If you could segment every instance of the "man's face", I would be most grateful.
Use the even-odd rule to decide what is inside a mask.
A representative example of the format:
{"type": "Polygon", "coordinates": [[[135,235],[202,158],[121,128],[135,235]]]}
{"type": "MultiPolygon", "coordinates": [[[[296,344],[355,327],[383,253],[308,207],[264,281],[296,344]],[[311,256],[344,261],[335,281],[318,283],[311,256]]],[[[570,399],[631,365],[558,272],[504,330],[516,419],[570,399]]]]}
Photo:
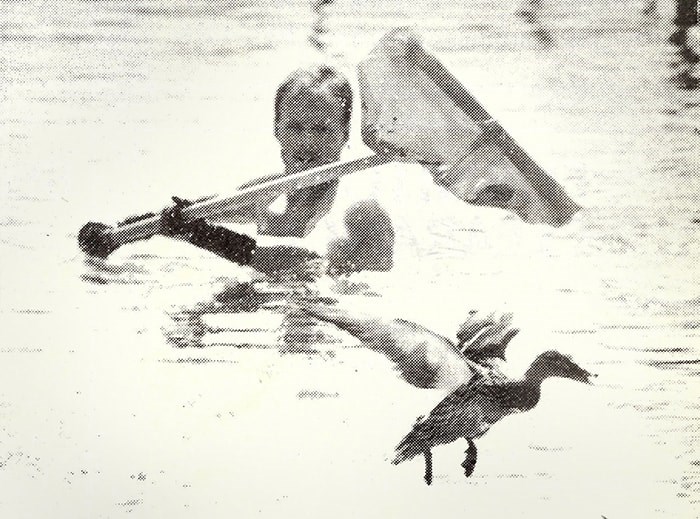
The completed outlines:
{"type": "Polygon", "coordinates": [[[281,147],[281,155],[288,173],[294,173],[337,161],[348,138],[348,125],[343,121],[344,111],[341,100],[325,92],[304,89],[298,92],[291,92],[283,98],[279,112],[279,117],[274,131],[281,147]]]}

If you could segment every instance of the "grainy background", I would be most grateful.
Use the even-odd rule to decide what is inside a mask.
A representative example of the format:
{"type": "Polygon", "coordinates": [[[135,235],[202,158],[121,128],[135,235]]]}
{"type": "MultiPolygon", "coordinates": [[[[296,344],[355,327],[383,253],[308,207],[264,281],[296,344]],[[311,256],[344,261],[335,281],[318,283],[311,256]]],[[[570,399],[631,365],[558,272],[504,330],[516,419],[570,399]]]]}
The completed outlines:
{"type": "MultiPolygon", "coordinates": [[[[438,514],[447,517],[698,517],[698,478],[699,246],[700,90],[691,88],[698,75],[686,50],[668,40],[675,31],[673,2],[545,0],[531,20],[516,16],[517,3],[474,0],[434,1],[336,1],[315,10],[308,1],[0,1],[0,315],[0,516],[5,517],[415,517],[438,514]],[[542,349],[557,348],[600,375],[594,388],[554,379],[545,384],[542,402],[533,412],[503,420],[480,443],[480,463],[471,479],[464,480],[459,465],[464,447],[456,444],[435,450],[435,484],[424,486],[421,461],[391,466],[392,448],[413,422],[444,396],[440,390],[417,390],[398,380],[386,361],[329,328],[313,328],[319,340],[299,348],[270,330],[249,340],[269,347],[237,348],[235,334],[222,335],[205,322],[217,293],[252,274],[188,246],[158,238],[121,249],[99,268],[85,262],[75,243],[77,229],[90,218],[107,222],[164,206],[172,194],[227,193],[244,180],[281,169],[272,129],[272,97],[277,83],[292,69],[313,59],[333,62],[349,72],[387,29],[412,23],[432,49],[586,210],[563,230],[530,227],[499,211],[467,207],[438,189],[418,166],[391,165],[344,179],[335,208],[304,244],[321,250],[339,228],[344,208],[359,197],[377,196],[398,228],[396,266],[392,273],[354,276],[383,297],[345,296],[346,306],[412,319],[450,337],[470,308],[512,310],[522,331],[509,348],[509,369],[517,375],[542,349]]],[[[364,154],[356,120],[348,156],[364,154]]]]}

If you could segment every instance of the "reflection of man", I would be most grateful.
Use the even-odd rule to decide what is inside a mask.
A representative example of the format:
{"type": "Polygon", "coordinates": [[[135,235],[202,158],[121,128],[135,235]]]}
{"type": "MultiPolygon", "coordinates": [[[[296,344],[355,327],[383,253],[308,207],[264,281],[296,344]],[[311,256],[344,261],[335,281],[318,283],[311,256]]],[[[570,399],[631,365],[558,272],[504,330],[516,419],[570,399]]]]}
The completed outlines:
{"type": "MultiPolygon", "coordinates": [[[[333,68],[321,66],[295,71],[278,89],[275,101],[275,134],[279,143],[286,174],[291,174],[338,161],[348,139],[352,105],[352,92],[348,81],[333,68]]],[[[335,240],[328,245],[329,272],[336,274],[364,270],[389,270],[392,266],[394,231],[388,216],[375,200],[366,200],[357,203],[348,209],[345,215],[347,237],[335,240]]],[[[305,237],[330,209],[335,198],[339,180],[335,180],[286,194],[286,206],[282,212],[271,211],[269,207],[274,199],[266,198],[227,217],[238,222],[254,222],[261,235],[305,237]]],[[[224,228],[210,225],[202,220],[186,224],[179,215],[179,205],[173,210],[165,212],[162,219],[164,234],[177,236],[234,261],[250,265],[264,271],[270,270],[268,263],[273,260],[271,248],[255,247],[254,240],[224,228]]],[[[299,256],[299,249],[276,248],[279,253],[299,256]]]]}

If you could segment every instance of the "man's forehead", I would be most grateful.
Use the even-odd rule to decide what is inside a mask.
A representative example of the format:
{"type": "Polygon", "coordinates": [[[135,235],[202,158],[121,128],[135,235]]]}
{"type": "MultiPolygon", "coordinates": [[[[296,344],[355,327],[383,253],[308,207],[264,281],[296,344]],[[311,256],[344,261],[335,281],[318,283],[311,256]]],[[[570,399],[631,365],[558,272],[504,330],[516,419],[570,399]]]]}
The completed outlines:
{"type": "Polygon", "coordinates": [[[325,89],[313,89],[301,87],[300,89],[287,93],[282,100],[282,108],[286,116],[297,115],[325,114],[327,117],[342,116],[343,110],[343,100],[333,95],[325,89]]]}

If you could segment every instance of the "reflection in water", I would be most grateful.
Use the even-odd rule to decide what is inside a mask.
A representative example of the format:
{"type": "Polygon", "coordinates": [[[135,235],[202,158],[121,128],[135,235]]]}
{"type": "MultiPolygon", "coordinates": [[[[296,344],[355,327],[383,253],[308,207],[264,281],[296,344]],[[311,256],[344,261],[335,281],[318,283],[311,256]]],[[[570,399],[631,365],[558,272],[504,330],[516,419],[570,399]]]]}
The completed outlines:
{"type": "MultiPolygon", "coordinates": [[[[178,305],[168,313],[169,319],[163,330],[167,342],[178,347],[202,347],[216,345],[240,347],[276,347],[285,352],[316,353],[318,344],[338,341],[325,335],[314,320],[294,309],[294,302],[335,302],[332,298],[321,297],[312,284],[324,274],[325,263],[319,256],[303,248],[284,246],[257,247],[252,265],[258,273],[255,281],[242,282],[230,277],[223,290],[193,304],[178,305]]],[[[84,261],[83,281],[91,284],[108,285],[132,285],[150,288],[161,287],[160,277],[170,271],[185,272],[192,269],[192,259],[185,256],[166,258],[140,254],[118,260],[87,257],[84,261]]],[[[338,283],[338,291],[350,292],[343,283],[338,283]]]]}
{"type": "Polygon", "coordinates": [[[181,348],[194,347],[223,346],[241,348],[276,348],[283,353],[319,353],[323,344],[338,342],[336,338],[324,333],[324,328],[308,316],[295,309],[297,302],[318,302],[335,303],[334,299],[322,297],[305,283],[292,281],[282,282],[266,281],[246,283],[234,282],[208,300],[191,306],[181,307],[170,313],[170,325],[163,330],[167,341],[172,345],[181,348]]]}
{"type": "MultiPolygon", "coordinates": [[[[313,283],[323,276],[325,265],[321,258],[304,249],[285,246],[260,247],[256,252],[255,268],[266,276],[262,279],[250,282],[230,281],[225,288],[206,300],[192,305],[179,306],[169,314],[170,322],[163,330],[167,341],[177,347],[198,347],[217,346],[265,348],[278,348],[281,353],[318,353],[325,344],[341,342],[336,335],[327,331],[329,327],[297,309],[299,305],[315,303],[336,304],[336,299],[321,295],[313,283]]],[[[365,284],[352,282],[344,276],[335,279],[331,289],[336,293],[350,295],[377,296],[365,284]]]]}
{"type": "Polygon", "coordinates": [[[672,80],[680,89],[696,89],[700,84],[700,30],[698,26],[698,9],[697,0],[677,0],[676,15],[673,21],[676,29],[669,38],[670,43],[678,47],[676,52],[677,60],[671,63],[672,67],[679,70],[672,78],[672,80]]]}
{"type": "Polygon", "coordinates": [[[647,0],[642,10],[642,14],[646,16],[653,16],[658,14],[657,0],[647,0]]]}
{"type": "Polygon", "coordinates": [[[536,41],[537,41],[545,48],[549,48],[555,46],[555,41],[553,36],[548,28],[543,23],[540,15],[543,8],[543,4],[542,0],[528,0],[522,4],[520,8],[516,11],[516,15],[521,16],[530,27],[530,33],[536,41]]]}
{"type": "Polygon", "coordinates": [[[105,285],[110,284],[146,284],[155,283],[151,272],[144,265],[144,260],[153,259],[158,259],[154,256],[146,255],[138,255],[132,256],[125,261],[117,262],[85,255],[83,262],[85,269],[81,276],[82,280],[89,283],[105,285]]]}
{"type": "Polygon", "coordinates": [[[324,7],[332,4],[334,0],[311,0],[312,9],[315,15],[315,19],[312,25],[312,31],[308,38],[310,44],[319,50],[324,51],[327,47],[327,43],[324,38],[324,36],[328,31],[326,25],[327,19],[327,15],[324,7]]]}
{"type": "Polygon", "coordinates": [[[326,335],[312,319],[296,311],[294,304],[298,302],[334,302],[333,299],[321,297],[312,284],[323,275],[324,262],[319,256],[303,248],[284,246],[257,247],[252,265],[259,274],[264,274],[264,278],[250,282],[230,281],[226,287],[205,301],[201,301],[193,305],[180,306],[170,313],[170,325],[165,327],[164,334],[169,343],[178,347],[196,347],[219,346],[277,348],[284,353],[318,353],[319,344],[338,341],[326,335]]]}
{"type": "Polygon", "coordinates": [[[541,11],[543,7],[543,0],[525,0],[516,12],[517,15],[526,18],[530,16],[537,16],[541,11]]]}

